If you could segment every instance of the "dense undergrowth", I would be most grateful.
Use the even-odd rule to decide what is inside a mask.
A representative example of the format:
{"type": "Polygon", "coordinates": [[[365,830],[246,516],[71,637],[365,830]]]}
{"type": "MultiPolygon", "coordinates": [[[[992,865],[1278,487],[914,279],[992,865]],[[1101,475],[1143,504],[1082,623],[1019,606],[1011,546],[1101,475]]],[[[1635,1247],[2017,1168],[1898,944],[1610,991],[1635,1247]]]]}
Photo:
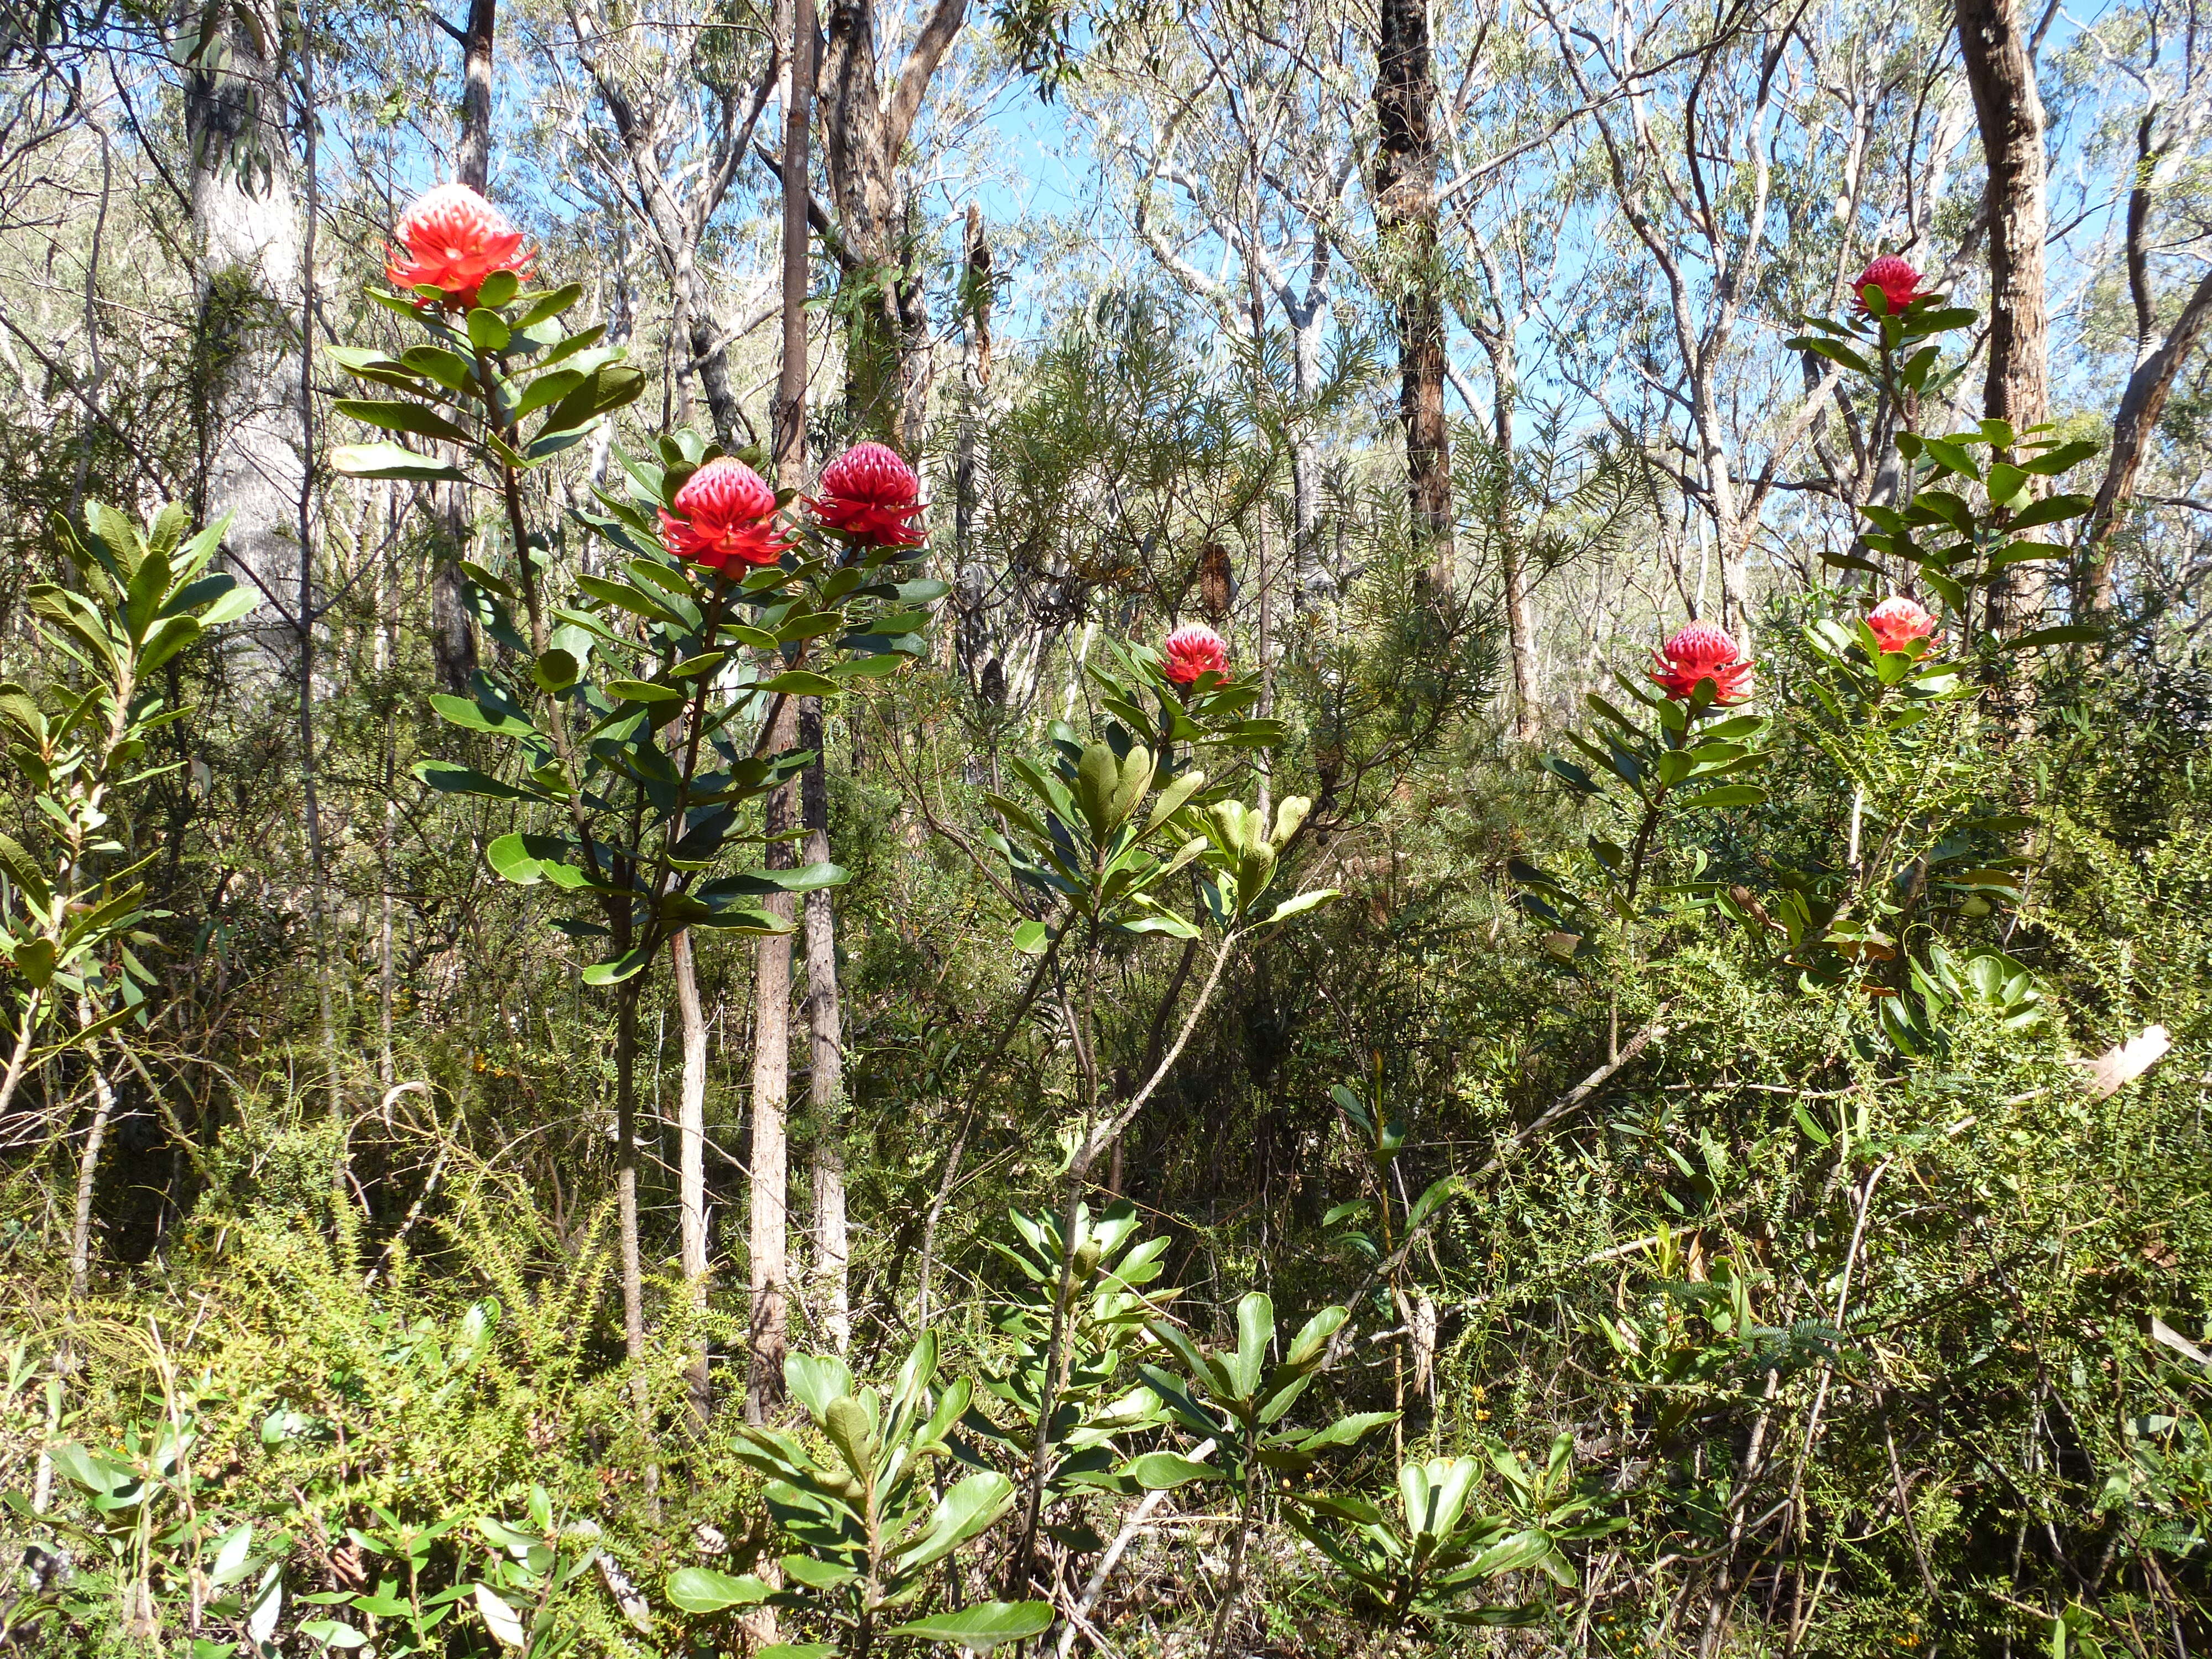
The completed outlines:
{"type": "MultiPolygon", "coordinates": [[[[793,1269],[790,1364],[747,1387],[752,948],[768,877],[672,910],[661,897],[720,853],[649,765],[659,701],[729,744],[715,835],[754,842],[779,691],[684,667],[717,637],[722,579],[640,540],[716,461],[696,434],[669,444],[596,526],[662,598],[552,567],[471,570],[501,653],[427,719],[428,647],[342,613],[331,647],[349,670],[322,704],[330,906],[307,899],[269,665],[210,645],[147,664],[147,605],[223,623],[177,532],[98,518],[31,601],[58,630],[107,601],[149,678],[103,705],[52,643],[15,660],[15,993],[75,999],[11,1109],[0,1261],[10,1297],[0,1447],[7,1639],[49,1652],[708,1653],[780,1639],[811,1653],[1013,1643],[1110,1652],[2142,1653],[2204,1644],[2212,1469],[2212,1154],[2203,1123],[2212,1005],[2212,804],[2202,751],[2212,682],[2170,632],[2009,649],[1977,628],[1972,577],[1941,642],[1869,629],[1867,588],[1821,588],[1768,611],[1754,695],[1716,659],[1662,693],[1634,663],[1540,753],[1494,727],[1493,619],[1429,583],[1389,537],[1341,608],[1293,627],[1264,706],[1253,675],[1176,674],[1140,601],[1047,720],[1001,720],[893,609],[942,597],[891,541],[813,539],[764,574],[829,608],[875,596],[848,660],[908,659],[790,690],[833,699],[824,730],[845,1014],[840,1109],[792,1109],[793,1164],[840,1150],[851,1227],[848,1352],[819,1250],[793,1269]],[[681,1266],[681,1019],[665,964],[674,917],[691,927],[705,1029],[707,1280],[681,1266]],[[150,722],[160,706],[188,712],[100,750],[131,814],[97,821],[36,744],[80,709],[150,722]],[[553,713],[591,709],[605,846],[661,876],[584,880],[553,713]],[[40,923],[36,853],[61,834],[65,904],[40,923]],[[593,625],[644,665],[629,678],[579,663],[593,625]],[[2091,1063],[2156,1025],[2173,1046],[2121,1073],[2091,1063]],[[625,1330],[624,1250],[635,1248],[639,1332],[625,1330]],[[532,581],[571,607],[548,636],[532,581]]],[[[762,605],[763,649],[823,636],[822,614],[762,605]]],[[[1980,561],[2008,522],[1992,501],[1973,520],[1980,561]]],[[[817,1219],[795,1179],[792,1235],[817,1219]]]]}

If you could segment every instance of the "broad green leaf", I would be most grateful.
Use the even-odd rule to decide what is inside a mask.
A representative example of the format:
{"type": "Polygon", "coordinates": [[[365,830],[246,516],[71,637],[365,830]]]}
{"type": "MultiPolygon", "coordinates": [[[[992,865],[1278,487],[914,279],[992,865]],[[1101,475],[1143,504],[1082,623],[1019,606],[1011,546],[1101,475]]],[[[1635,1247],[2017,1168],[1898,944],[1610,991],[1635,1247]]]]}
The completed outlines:
{"type": "Polygon", "coordinates": [[[1173,1453],[1162,1451],[1146,1454],[1131,1461],[1121,1472],[1150,1492],[1173,1488],[1200,1480],[1218,1480],[1223,1478],[1223,1470],[1218,1466],[1193,1461],[1173,1453]]]}
{"type": "Polygon", "coordinates": [[[440,693],[431,695],[428,700],[435,712],[449,722],[469,730],[513,738],[536,736],[536,728],[517,712],[512,713],[495,708],[488,708],[477,699],[440,693]]]}
{"type": "Polygon", "coordinates": [[[422,404],[404,400],[380,400],[339,398],[332,405],[340,415],[387,430],[409,433],[454,442],[466,442],[469,435],[449,419],[422,404]]]}
{"type": "Polygon", "coordinates": [[[1332,889],[1310,890],[1285,900],[1275,907],[1261,925],[1271,925],[1318,908],[1341,896],[1340,890],[1332,889]]]}
{"type": "Polygon", "coordinates": [[[606,681],[604,688],[610,696],[626,701],[648,704],[658,704],[684,702],[690,694],[681,688],[625,678],[606,681]]]}
{"type": "Polygon", "coordinates": [[[669,1601],[680,1611],[695,1615],[714,1614],[735,1607],[756,1605],[771,1593],[769,1585],[755,1575],[733,1576],[709,1568],[695,1566],[678,1570],[669,1577],[666,1587],[669,1601]]]}
{"type": "Polygon", "coordinates": [[[559,647],[550,647],[532,663],[531,672],[533,681],[544,691],[558,694],[574,685],[580,676],[581,667],[577,658],[571,651],[559,647]]]}
{"type": "Polygon", "coordinates": [[[1032,1601],[1017,1603],[991,1601],[896,1626],[884,1632],[890,1636],[905,1636],[954,1645],[975,1653],[1040,1635],[1051,1626],[1055,1617],[1052,1607],[1045,1601],[1032,1601]]]}
{"type": "Polygon", "coordinates": [[[427,786],[440,792],[503,799],[544,799],[542,793],[516,787],[471,768],[456,763],[427,758],[416,763],[412,769],[416,776],[427,786]]]}
{"type": "Polygon", "coordinates": [[[850,1370],[842,1362],[831,1356],[787,1355],[784,1366],[785,1381],[792,1395],[801,1402],[817,1420],[824,1417],[832,1401],[850,1393],[854,1383],[850,1370]]]}
{"type": "Polygon", "coordinates": [[[329,453],[330,465],[334,471],[346,476],[378,479],[465,482],[467,476],[449,464],[388,442],[334,447],[329,453]]]}
{"type": "Polygon", "coordinates": [[[514,832],[497,836],[485,848],[486,861],[503,878],[519,884],[532,884],[546,877],[548,866],[566,866],[569,844],[555,836],[514,832]]]}
{"type": "Polygon", "coordinates": [[[2011,517],[2008,528],[2016,530],[2062,521],[2086,514],[2094,507],[2092,499],[2081,495],[2058,494],[2032,503],[2011,517]]]}
{"type": "Polygon", "coordinates": [[[477,1607],[495,1639],[503,1647],[522,1647],[527,1641],[527,1632],[520,1617],[511,1605],[488,1584],[479,1583],[475,1586],[474,1597],[477,1607]]]}
{"type": "Polygon", "coordinates": [[[784,671],[758,684],[757,690],[769,693],[819,696],[834,693],[838,690],[837,681],[811,671],[793,669],[784,671]]]}

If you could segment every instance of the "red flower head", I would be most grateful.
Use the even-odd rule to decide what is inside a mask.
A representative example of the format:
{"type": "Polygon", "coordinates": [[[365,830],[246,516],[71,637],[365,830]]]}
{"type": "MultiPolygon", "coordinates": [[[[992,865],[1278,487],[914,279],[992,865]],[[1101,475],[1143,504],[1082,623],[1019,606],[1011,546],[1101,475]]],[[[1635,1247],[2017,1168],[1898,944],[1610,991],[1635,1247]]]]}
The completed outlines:
{"type": "Polygon", "coordinates": [[[1207,672],[1226,673],[1227,644],[1213,629],[1202,624],[1189,624],[1170,634],[1163,645],[1165,678],[1178,685],[1188,686],[1207,672]]]}
{"type": "Polygon", "coordinates": [[[396,229],[406,252],[388,250],[386,279],[401,290],[431,285],[443,291],[447,305],[464,309],[474,306],[486,277],[501,270],[525,276],[534,255],[523,251],[523,236],[501,211],[469,186],[457,182],[438,185],[416,199],[404,214],[396,229]]]}
{"type": "Polygon", "coordinates": [[[919,483],[914,471],[890,448],[873,441],[854,446],[823,471],[819,496],[810,502],[815,519],[824,526],[846,532],[861,542],[877,546],[910,547],[921,545],[925,534],[913,520],[925,510],[918,502],[919,483]]]}
{"type": "Polygon", "coordinates": [[[1934,639],[1936,621],[1923,607],[1910,599],[1894,595],[1874,608],[1864,620],[1875,636],[1881,653],[1905,652],[1917,641],[1934,639]]]}
{"type": "Polygon", "coordinates": [[[775,563],[792,544],[787,538],[779,538],[775,492],[750,467],[730,456],[709,459],[678,489],[673,502],[682,518],[664,510],[659,514],[663,544],[672,555],[720,572],[732,561],[757,568],[775,563]]]}
{"type": "Polygon", "coordinates": [[[1883,295],[1888,313],[1893,315],[1923,295],[1920,275],[1907,261],[1894,256],[1885,256],[1873,259],[1853,284],[1856,308],[1861,315],[1869,314],[1863,290],[1870,287],[1878,289],[1883,295]]]}
{"type": "Polygon", "coordinates": [[[1740,659],[1736,645],[1723,630],[1702,622],[1692,622],[1676,633],[1654,656],[1650,678],[1673,699],[1690,699],[1698,684],[1710,679],[1715,685],[1714,706],[1724,706],[1744,702],[1752,696],[1753,663],[1740,659]]]}

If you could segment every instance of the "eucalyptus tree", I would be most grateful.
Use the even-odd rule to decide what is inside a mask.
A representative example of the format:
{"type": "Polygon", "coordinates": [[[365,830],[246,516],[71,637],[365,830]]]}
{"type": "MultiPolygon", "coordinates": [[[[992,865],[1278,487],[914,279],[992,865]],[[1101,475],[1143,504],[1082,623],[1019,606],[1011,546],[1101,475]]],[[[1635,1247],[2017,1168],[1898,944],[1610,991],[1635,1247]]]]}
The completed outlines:
{"type": "MultiPolygon", "coordinates": [[[[210,9],[197,36],[185,40],[183,101],[195,251],[200,357],[210,366],[200,423],[204,452],[198,506],[202,516],[228,520],[225,551],[264,605],[279,612],[305,557],[297,531],[308,472],[301,374],[283,372],[307,270],[301,175],[290,140],[297,96],[293,75],[297,35],[271,5],[248,3],[210,9]]],[[[298,624],[288,620],[256,628],[271,650],[298,624]]]]}
{"type": "Polygon", "coordinates": [[[539,53],[574,62],[585,85],[568,76],[566,63],[548,63],[552,85],[567,99],[587,93],[605,118],[593,121],[586,112],[567,129],[582,159],[613,185],[663,269],[672,309],[669,330],[677,347],[678,419],[688,419],[689,386],[696,378],[717,440],[727,447],[761,441],[731,379],[730,343],[774,315],[774,301],[755,301],[743,323],[724,320],[716,302],[714,272],[703,264],[703,247],[750,159],[754,139],[786,60],[766,16],[747,5],[731,5],[702,15],[689,4],[609,15],[591,0],[578,0],[565,9],[566,31],[538,35],[539,53]]]}
{"type": "MultiPolygon", "coordinates": [[[[1355,193],[1366,130],[1361,40],[1356,17],[1335,3],[1263,12],[1239,0],[1219,0],[1169,19],[1130,18],[1103,32],[1068,100],[1085,122],[1126,197],[1125,212],[1138,239],[1170,280],[1204,306],[1226,336],[1248,337],[1257,402],[1276,407],[1291,483],[1291,597],[1301,610],[1335,587],[1322,546],[1325,439],[1348,391],[1338,289],[1358,209],[1355,193]],[[1274,397],[1268,389],[1277,315],[1288,341],[1288,397],[1274,397]]],[[[1264,568],[1257,572],[1265,605],[1276,574],[1264,568]]]]}
{"type": "MultiPolygon", "coordinates": [[[[2212,270],[2200,271],[2177,308],[2171,283],[2177,269],[2185,283],[2191,260],[2186,252],[2201,217],[2208,133],[2212,131],[2212,80],[2201,21],[2156,0],[2115,9],[2083,31],[2059,64],[2062,82],[2077,82],[2098,104],[2099,129],[2090,142],[2126,179],[2126,204],[2118,247],[2130,317],[2129,375],[2114,416],[2112,445],[2085,537],[2074,598],[2077,616],[2102,615],[2116,603],[2113,538],[2128,517],[2142,467],[2154,452],[2160,423],[2177,381],[2212,318],[2212,270]]],[[[2194,491],[2168,487],[2166,494],[2189,496],[2194,491]]]]}
{"type": "MultiPolygon", "coordinates": [[[[1808,12],[1754,0],[1687,19],[1625,0],[1534,0],[1565,76],[1583,105],[1594,164],[1588,206],[1595,215],[1615,211],[1628,236],[1616,240],[1594,222],[1601,262],[1620,273],[1612,324],[1628,336],[1622,361],[1598,365],[1585,388],[1604,399],[1604,383],[1623,380],[1646,394],[1651,431],[1623,431],[1646,447],[1711,525],[1726,624],[1743,638],[1756,615],[1750,556],[1784,467],[1837,388],[1833,374],[1808,374],[1805,397],[1778,408],[1774,331],[1803,311],[1828,307],[1867,256],[1929,240],[1924,194],[1961,134],[1940,117],[1948,88],[1942,20],[1920,7],[1875,15],[1808,12]]],[[[1866,433],[1854,429],[1854,444],[1874,454],[1866,433]]],[[[1839,481],[1822,478],[1814,488],[1836,493],[1839,481]]],[[[1847,429],[1861,416],[1841,409],[1847,429]]]]}

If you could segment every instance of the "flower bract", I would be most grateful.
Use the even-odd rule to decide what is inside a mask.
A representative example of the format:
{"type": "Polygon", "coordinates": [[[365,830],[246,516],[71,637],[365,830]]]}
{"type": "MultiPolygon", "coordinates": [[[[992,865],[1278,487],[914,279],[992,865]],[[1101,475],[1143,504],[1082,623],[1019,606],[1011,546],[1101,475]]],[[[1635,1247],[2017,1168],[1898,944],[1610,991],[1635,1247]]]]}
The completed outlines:
{"type": "Polygon", "coordinates": [[[1700,683],[1710,679],[1715,686],[1714,706],[1727,706],[1747,701],[1753,691],[1753,662],[1740,658],[1737,645],[1725,631],[1707,623],[1693,622],[1681,629],[1655,653],[1650,678],[1671,698],[1688,700],[1700,683]]]}
{"type": "Polygon", "coordinates": [[[819,495],[809,503],[817,521],[876,546],[911,547],[921,544],[925,535],[914,520],[921,515],[917,475],[897,453],[883,444],[870,441],[855,445],[823,471],[819,495]]]}
{"type": "Polygon", "coordinates": [[[1226,642],[1212,629],[1202,624],[1190,624],[1170,633],[1163,647],[1164,676],[1175,684],[1189,686],[1207,672],[1226,673],[1227,653],[1226,642]]]}
{"type": "Polygon", "coordinates": [[[775,522],[776,494],[751,467],[730,456],[710,459],[679,489],[674,499],[675,514],[663,509],[659,516],[663,544],[672,556],[719,571],[732,562],[756,567],[775,564],[792,544],[775,522]]]}
{"type": "Polygon", "coordinates": [[[525,252],[523,236],[501,211],[470,186],[457,182],[439,185],[416,200],[402,216],[396,230],[404,248],[389,251],[386,278],[401,290],[430,287],[441,290],[447,305],[462,310],[474,306],[486,279],[497,270],[525,275],[534,255],[525,252]]]}

